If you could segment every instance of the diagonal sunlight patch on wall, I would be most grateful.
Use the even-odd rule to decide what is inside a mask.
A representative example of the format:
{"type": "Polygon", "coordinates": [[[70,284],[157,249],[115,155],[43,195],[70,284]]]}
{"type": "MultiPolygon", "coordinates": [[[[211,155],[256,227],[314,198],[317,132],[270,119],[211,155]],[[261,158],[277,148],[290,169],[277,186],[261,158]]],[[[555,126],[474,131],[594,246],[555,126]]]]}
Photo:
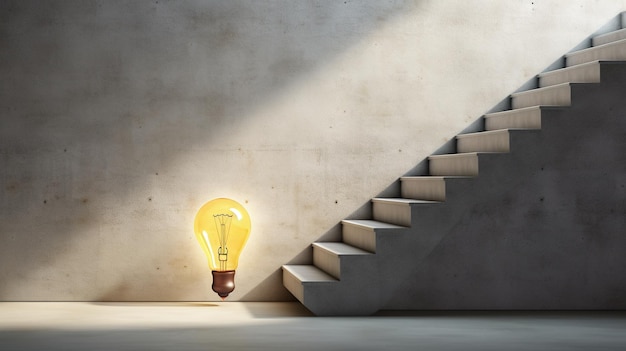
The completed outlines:
{"type": "MultiPolygon", "coordinates": [[[[197,206],[209,197],[227,195],[241,199],[250,194],[242,188],[241,162],[257,162],[246,153],[251,147],[234,147],[229,137],[239,137],[241,126],[255,110],[283,92],[292,80],[314,69],[404,8],[403,2],[355,4],[214,2],[164,3],[81,2],[68,4],[29,2],[2,2],[2,49],[3,74],[11,85],[3,84],[2,152],[3,158],[3,218],[0,228],[3,237],[0,293],[3,299],[87,299],[202,299],[207,288],[203,261],[186,233],[197,206]],[[194,149],[203,151],[185,168],[169,166],[179,155],[194,154],[194,149]],[[188,286],[202,284],[191,297],[188,286]]],[[[271,132],[261,148],[272,149],[271,132]]],[[[257,182],[247,177],[245,184],[257,182]]]]}

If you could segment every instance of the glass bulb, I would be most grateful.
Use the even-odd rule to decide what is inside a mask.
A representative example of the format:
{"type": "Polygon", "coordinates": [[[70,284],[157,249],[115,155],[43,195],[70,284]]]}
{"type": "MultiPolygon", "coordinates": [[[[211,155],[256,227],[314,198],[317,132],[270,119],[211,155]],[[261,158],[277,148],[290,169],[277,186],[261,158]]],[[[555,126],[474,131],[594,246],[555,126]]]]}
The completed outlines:
{"type": "Polygon", "coordinates": [[[237,267],[240,254],[249,236],[251,225],[249,214],[242,205],[232,199],[218,198],[208,202],[201,207],[195,217],[194,226],[195,235],[208,260],[208,264],[212,271],[213,279],[212,289],[224,300],[234,289],[234,275],[237,267]]]}

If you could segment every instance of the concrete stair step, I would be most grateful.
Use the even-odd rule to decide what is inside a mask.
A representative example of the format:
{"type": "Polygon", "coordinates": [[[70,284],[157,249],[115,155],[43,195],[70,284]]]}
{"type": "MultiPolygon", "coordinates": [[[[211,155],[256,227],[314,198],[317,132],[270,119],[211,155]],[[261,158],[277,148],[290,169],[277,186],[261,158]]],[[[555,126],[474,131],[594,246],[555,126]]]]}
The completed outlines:
{"type": "Polygon", "coordinates": [[[601,66],[600,61],[594,61],[586,63],[556,70],[538,74],[539,84],[540,87],[544,87],[567,83],[600,83],[601,77],[601,66]]]}
{"type": "Polygon", "coordinates": [[[446,186],[448,182],[463,179],[471,179],[474,177],[456,176],[406,176],[400,178],[401,184],[401,196],[405,198],[435,201],[442,202],[446,201],[446,186]]]}
{"type": "Polygon", "coordinates": [[[478,153],[475,152],[471,153],[463,153],[439,155],[433,155],[428,157],[429,163],[429,173],[433,176],[477,176],[479,172],[479,166],[478,153]]]}
{"type": "Polygon", "coordinates": [[[372,206],[373,218],[374,220],[406,227],[411,227],[411,215],[413,206],[439,204],[439,201],[421,200],[401,198],[374,198],[372,201],[372,206]]]}
{"type": "Polygon", "coordinates": [[[350,279],[340,281],[331,276],[318,267],[311,265],[286,265],[282,266],[283,274],[283,285],[305,306],[317,316],[346,316],[369,315],[377,311],[380,305],[378,281],[376,261],[369,258],[374,255],[357,255],[341,256],[345,258],[357,258],[348,267],[349,274],[346,274],[350,279]]]}
{"type": "Polygon", "coordinates": [[[538,77],[540,87],[547,87],[567,83],[589,83],[612,82],[618,81],[622,78],[614,73],[617,71],[623,70],[626,65],[626,61],[610,60],[599,60],[577,65],[539,74],[538,77]]]}
{"type": "Polygon", "coordinates": [[[517,109],[535,106],[570,106],[571,102],[571,85],[567,83],[555,85],[511,94],[511,101],[512,109],[517,109]]]}
{"type": "Polygon", "coordinates": [[[334,278],[320,269],[312,265],[282,265],[283,275],[283,284],[300,302],[305,303],[304,296],[304,287],[309,284],[322,283],[338,283],[338,280],[334,278]]]}
{"type": "Polygon", "coordinates": [[[485,130],[511,129],[515,128],[532,129],[541,129],[541,106],[532,106],[529,107],[487,114],[484,116],[485,122],[485,130]]]}
{"type": "Polygon", "coordinates": [[[503,152],[505,153],[510,151],[510,134],[508,129],[500,129],[502,130],[497,130],[465,134],[457,135],[457,153],[483,152],[503,152]]]}
{"type": "Polygon", "coordinates": [[[373,255],[369,252],[342,242],[318,242],[313,244],[313,264],[333,277],[340,279],[341,277],[341,263],[343,256],[360,255],[373,255]]]}
{"type": "Polygon", "coordinates": [[[447,201],[456,193],[461,192],[472,184],[475,179],[475,176],[407,176],[401,178],[401,193],[403,197],[435,201],[442,203],[447,201]]]}
{"type": "Polygon", "coordinates": [[[364,250],[370,252],[375,252],[376,250],[377,234],[386,233],[406,229],[405,227],[383,222],[372,220],[342,220],[342,239],[344,243],[364,250]]]}
{"type": "Polygon", "coordinates": [[[573,52],[565,55],[566,61],[566,66],[573,66],[598,60],[626,60],[626,39],[623,39],[605,44],[573,52]]]}
{"type": "Polygon", "coordinates": [[[406,198],[436,201],[445,201],[445,177],[433,176],[413,176],[409,177],[404,177],[400,178],[401,184],[401,197],[406,198]]]}
{"type": "Polygon", "coordinates": [[[624,39],[626,39],[626,29],[621,29],[616,31],[597,36],[593,38],[592,39],[592,46],[598,46],[606,44],[624,39]]]}

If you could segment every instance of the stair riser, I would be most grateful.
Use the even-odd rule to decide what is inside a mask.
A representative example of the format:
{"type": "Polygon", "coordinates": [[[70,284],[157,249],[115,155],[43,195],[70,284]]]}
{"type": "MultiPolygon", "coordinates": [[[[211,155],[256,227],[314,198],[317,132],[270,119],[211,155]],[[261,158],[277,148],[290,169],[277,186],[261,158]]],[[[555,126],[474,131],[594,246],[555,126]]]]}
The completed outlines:
{"type": "Polygon", "coordinates": [[[577,52],[566,55],[566,64],[568,67],[581,64],[598,60],[626,60],[626,41],[614,43],[577,52]]]}
{"type": "Polygon", "coordinates": [[[376,234],[373,230],[366,228],[356,226],[352,225],[348,225],[344,224],[342,227],[342,241],[345,243],[370,252],[376,252],[376,234]]]}
{"type": "Polygon", "coordinates": [[[373,202],[373,216],[374,220],[408,227],[411,226],[411,209],[410,205],[406,204],[391,204],[387,203],[373,202]]]}
{"type": "Polygon", "coordinates": [[[401,196],[404,198],[437,201],[445,201],[445,180],[442,178],[420,178],[416,179],[401,179],[401,196]]]}
{"type": "Polygon", "coordinates": [[[515,110],[508,112],[489,115],[485,115],[485,130],[495,130],[511,128],[540,129],[541,127],[541,118],[542,112],[539,108],[533,109],[515,110]]]}
{"type": "Polygon", "coordinates": [[[302,303],[304,303],[304,288],[302,282],[299,280],[292,274],[288,271],[283,269],[282,275],[283,277],[283,285],[302,303]]]}
{"type": "Polygon", "coordinates": [[[429,169],[430,175],[437,176],[477,176],[479,172],[479,164],[477,155],[459,155],[455,157],[435,158],[429,158],[429,169]]]}
{"type": "Polygon", "coordinates": [[[480,133],[470,136],[461,136],[457,137],[457,152],[461,153],[478,152],[510,152],[510,134],[506,131],[501,132],[493,133],[480,133]]]}
{"type": "Polygon", "coordinates": [[[313,265],[322,270],[331,276],[343,282],[347,282],[358,281],[371,273],[375,266],[375,260],[376,256],[372,254],[368,254],[340,255],[323,249],[313,245],[313,265]]]}
{"type": "Polygon", "coordinates": [[[592,46],[597,46],[607,44],[616,41],[626,39],[626,29],[621,30],[610,33],[592,39],[592,46]]]}
{"type": "Polygon", "coordinates": [[[313,246],[313,264],[335,278],[340,279],[341,277],[341,261],[339,256],[330,252],[315,246],[313,246]]]}
{"type": "Polygon", "coordinates": [[[565,83],[599,83],[601,79],[601,66],[598,62],[593,64],[588,64],[574,67],[569,69],[559,70],[552,73],[547,73],[539,76],[539,87],[545,87],[565,83]]]}
{"type": "Polygon", "coordinates": [[[571,89],[569,85],[562,85],[541,89],[533,90],[512,95],[512,108],[516,109],[534,106],[569,106],[571,103],[571,89]]]}

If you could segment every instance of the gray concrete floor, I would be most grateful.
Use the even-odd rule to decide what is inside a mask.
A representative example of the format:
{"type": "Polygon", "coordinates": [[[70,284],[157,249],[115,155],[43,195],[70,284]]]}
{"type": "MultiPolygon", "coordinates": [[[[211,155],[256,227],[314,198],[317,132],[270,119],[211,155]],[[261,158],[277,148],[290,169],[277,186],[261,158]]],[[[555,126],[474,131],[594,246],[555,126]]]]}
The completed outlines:
{"type": "Polygon", "coordinates": [[[39,302],[35,303],[5,303],[0,303],[0,350],[299,350],[570,350],[626,350],[626,312],[383,312],[371,317],[346,317],[324,318],[314,317],[298,303],[78,303],[39,302]]]}

